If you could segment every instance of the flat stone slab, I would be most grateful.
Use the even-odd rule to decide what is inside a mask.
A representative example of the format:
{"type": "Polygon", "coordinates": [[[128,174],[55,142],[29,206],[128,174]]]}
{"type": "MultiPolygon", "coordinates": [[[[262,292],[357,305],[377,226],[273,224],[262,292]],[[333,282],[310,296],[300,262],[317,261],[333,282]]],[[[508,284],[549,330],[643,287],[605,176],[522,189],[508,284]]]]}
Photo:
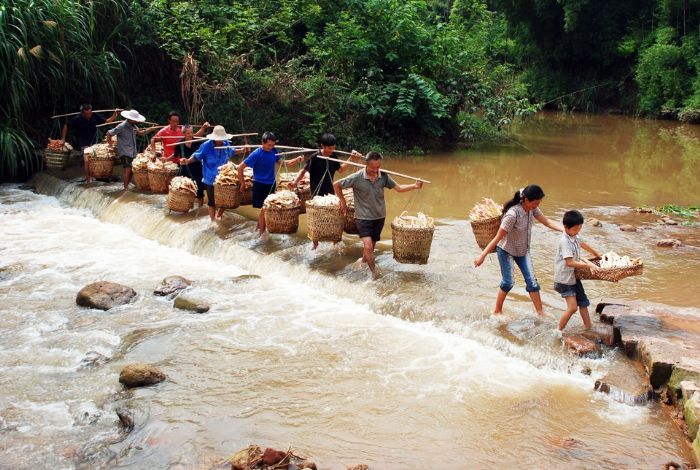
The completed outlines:
{"type": "Polygon", "coordinates": [[[605,299],[598,303],[596,310],[600,315],[601,321],[612,324],[616,342],[623,346],[628,355],[638,358],[646,368],[652,387],[656,389],[665,384],[680,398],[680,382],[687,380],[700,380],[700,308],[683,308],[648,302],[634,302],[605,299]]]}

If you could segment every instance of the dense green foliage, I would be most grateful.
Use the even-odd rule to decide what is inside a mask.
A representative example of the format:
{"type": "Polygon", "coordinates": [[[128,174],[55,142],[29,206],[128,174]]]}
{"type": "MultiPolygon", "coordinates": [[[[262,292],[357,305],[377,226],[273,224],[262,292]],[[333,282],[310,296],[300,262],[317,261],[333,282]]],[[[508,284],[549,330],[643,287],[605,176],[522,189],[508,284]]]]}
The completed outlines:
{"type": "Polygon", "coordinates": [[[696,122],[700,116],[700,2],[693,0],[620,0],[616,1],[598,0],[489,0],[490,7],[503,12],[508,18],[510,33],[518,45],[517,56],[523,72],[523,80],[530,85],[533,99],[563,109],[592,110],[617,108],[654,117],[661,116],[696,122]]]}
{"type": "Polygon", "coordinates": [[[151,119],[161,121],[170,108],[185,110],[190,120],[206,119],[237,130],[276,130],[285,141],[310,144],[324,131],[336,132],[344,146],[411,147],[468,140],[477,141],[496,137],[515,118],[535,111],[509,60],[514,44],[506,38],[505,17],[489,12],[482,0],[433,1],[415,0],[282,0],[275,2],[252,0],[193,2],[177,0],[7,0],[0,11],[3,64],[0,91],[14,101],[2,110],[2,175],[13,175],[33,161],[33,150],[49,132],[37,122],[56,111],[75,110],[81,101],[90,101],[97,107],[134,105],[151,119]]]}
{"type": "Polygon", "coordinates": [[[196,2],[181,0],[5,0],[0,6],[0,159],[0,178],[29,173],[38,165],[35,153],[52,131],[48,115],[75,110],[81,102],[89,101],[98,108],[135,106],[151,120],[162,122],[169,109],[185,111],[189,121],[209,120],[235,130],[275,130],[284,141],[310,145],[325,131],[335,132],[344,147],[404,148],[425,147],[462,141],[476,142],[500,138],[514,119],[532,113],[541,105],[570,110],[616,109],[651,116],[700,122],[700,0],[278,0],[223,0],[196,2]]]}

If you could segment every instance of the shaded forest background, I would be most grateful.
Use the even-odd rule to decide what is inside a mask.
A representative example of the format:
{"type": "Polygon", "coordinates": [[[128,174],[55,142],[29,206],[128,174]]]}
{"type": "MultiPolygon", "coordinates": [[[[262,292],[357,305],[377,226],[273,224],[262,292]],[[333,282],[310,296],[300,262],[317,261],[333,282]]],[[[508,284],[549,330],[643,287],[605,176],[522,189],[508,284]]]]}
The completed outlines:
{"type": "Polygon", "coordinates": [[[696,122],[700,117],[700,0],[320,0],[231,0],[227,1],[133,0],[5,0],[0,7],[0,180],[29,174],[38,167],[35,150],[43,146],[49,136],[57,137],[61,122],[48,119],[53,114],[75,111],[81,102],[91,102],[97,108],[134,107],[153,121],[164,122],[167,111],[180,110],[189,122],[208,120],[234,130],[275,130],[286,143],[314,144],[321,133],[331,130],[347,147],[414,150],[464,142],[471,143],[495,140],[507,133],[510,123],[543,107],[573,111],[618,112],[696,122]]]}

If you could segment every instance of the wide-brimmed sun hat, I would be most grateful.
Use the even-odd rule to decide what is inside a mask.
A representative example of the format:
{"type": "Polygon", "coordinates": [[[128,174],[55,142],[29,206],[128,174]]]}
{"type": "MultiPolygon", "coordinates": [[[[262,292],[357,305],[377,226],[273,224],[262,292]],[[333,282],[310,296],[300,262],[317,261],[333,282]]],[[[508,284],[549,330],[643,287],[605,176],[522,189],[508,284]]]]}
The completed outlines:
{"type": "Polygon", "coordinates": [[[224,126],[220,125],[214,126],[213,132],[205,136],[208,140],[221,141],[231,139],[234,135],[226,133],[224,126]]]}
{"type": "Polygon", "coordinates": [[[126,119],[138,122],[143,122],[147,119],[136,110],[132,109],[133,110],[125,110],[120,113],[122,117],[126,118],[126,119]]]}

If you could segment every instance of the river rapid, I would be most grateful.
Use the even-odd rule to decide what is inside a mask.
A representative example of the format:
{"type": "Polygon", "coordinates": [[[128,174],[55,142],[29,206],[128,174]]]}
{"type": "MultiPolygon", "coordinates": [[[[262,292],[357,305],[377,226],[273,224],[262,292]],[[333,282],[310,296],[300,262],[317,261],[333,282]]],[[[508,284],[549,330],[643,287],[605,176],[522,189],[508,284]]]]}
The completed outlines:
{"type": "MultiPolygon", "coordinates": [[[[204,468],[250,444],[295,449],[328,470],[362,462],[374,469],[471,468],[487,465],[524,468],[658,468],[667,461],[691,461],[683,436],[654,401],[639,407],[593,390],[593,382],[609,373],[643,377],[621,353],[612,350],[599,359],[579,359],[564,351],[553,329],[565,303],[551,288],[557,235],[537,223],[533,232],[533,255],[548,319],[536,318],[519,275],[501,319],[489,315],[500,276],[492,255],[479,270],[470,266],[478,251],[465,216],[482,195],[503,201],[530,181],[542,185],[547,195],[540,207],[556,221],[570,207],[603,221],[602,228],[585,227],[583,234],[594,246],[644,258],[645,275],[613,283],[586,282],[591,300],[604,296],[659,301],[681,306],[698,304],[700,293],[687,284],[700,266],[697,228],[658,226],[656,217],[629,209],[637,205],[698,204],[699,131],[694,127],[619,118],[542,114],[517,130],[517,143],[406,159],[386,159],[384,167],[432,180],[423,191],[405,194],[387,193],[389,216],[420,210],[436,218],[437,225],[428,266],[401,265],[391,258],[390,229],[385,230],[377,258],[382,277],[376,282],[354,264],[362,252],[357,237],[346,236],[339,248],[324,243],[314,252],[305,236],[304,215],[298,235],[255,238],[253,209],[228,211],[222,224],[211,225],[204,209],[184,215],[168,214],[164,196],[121,192],[121,183],[88,185],[43,173],[32,180],[38,195],[11,185],[0,186],[0,337],[0,468],[204,468]],[[85,284],[105,279],[131,286],[139,294],[133,303],[105,312],[77,307],[74,296],[85,284]],[[193,280],[213,306],[207,314],[194,315],[172,308],[172,301],[151,294],[163,277],[179,274],[193,280]],[[124,392],[117,379],[121,368],[136,361],[154,364],[169,376],[161,385],[124,392]],[[137,427],[127,436],[119,430],[114,410],[122,405],[133,409],[137,427]],[[656,238],[681,237],[689,246],[674,251],[655,247],[656,238]],[[111,359],[99,367],[84,367],[83,360],[92,350],[111,359]],[[620,232],[623,222],[640,226],[638,233],[620,232]]],[[[581,330],[581,320],[574,316],[568,329],[581,330]]]]}

